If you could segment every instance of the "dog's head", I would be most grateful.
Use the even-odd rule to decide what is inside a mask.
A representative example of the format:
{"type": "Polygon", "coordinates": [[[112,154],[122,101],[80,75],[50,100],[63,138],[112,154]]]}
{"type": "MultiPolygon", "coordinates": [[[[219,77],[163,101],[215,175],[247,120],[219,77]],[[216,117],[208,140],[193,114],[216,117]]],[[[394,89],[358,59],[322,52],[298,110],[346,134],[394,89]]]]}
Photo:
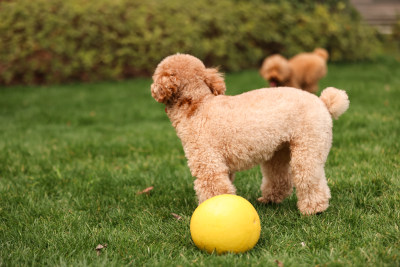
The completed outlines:
{"type": "Polygon", "coordinates": [[[268,57],[265,59],[260,70],[260,74],[265,80],[269,81],[271,87],[285,86],[288,81],[290,77],[291,73],[290,67],[287,59],[280,55],[276,54],[268,57]]]}
{"type": "Polygon", "coordinates": [[[207,93],[216,95],[223,94],[226,89],[223,77],[216,68],[206,68],[202,62],[197,58],[193,56],[185,54],[176,54],[167,57],[159,63],[152,78],[153,78],[153,83],[151,86],[151,94],[156,101],[166,104],[174,102],[177,98],[184,97],[191,99],[195,98],[201,94],[207,93]],[[204,90],[201,92],[195,90],[200,88],[204,90]],[[205,87],[209,88],[204,91],[205,87]]]}
{"type": "Polygon", "coordinates": [[[328,51],[322,48],[317,48],[312,52],[315,54],[319,56],[325,60],[326,61],[328,61],[329,57],[329,53],[327,52],[328,51]]]}

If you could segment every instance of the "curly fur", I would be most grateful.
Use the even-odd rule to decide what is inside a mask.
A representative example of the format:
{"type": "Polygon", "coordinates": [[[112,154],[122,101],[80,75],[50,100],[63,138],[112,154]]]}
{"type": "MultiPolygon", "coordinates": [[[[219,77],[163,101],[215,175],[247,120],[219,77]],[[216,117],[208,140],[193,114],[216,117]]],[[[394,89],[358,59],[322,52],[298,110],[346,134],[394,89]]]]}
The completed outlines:
{"type": "Polygon", "coordinates": [[[346,110],[349,102],[345,92],[334,88],[328,88],[322,94],[321,98],[298,89],[286,87],[254,90],[235,96],[224,96],[225,85],[222,75],[215,69],[206,68],[200,60],[190,55],[179,54],[166,57],[156,68],[151,87],[152,96],[158,101],[165,104],[167,113],[182,143],[191,173],[195,177],[194,188],[200,203],[209,198],[221,194],[235,194],[236,190],[233,184],[235,172],[260,165],[263,176],[259,201],[278,203],[291,194],[294,185],[298,199],[298,208],[302,214],[314,214],[326,210],[329,204],[330,193],[325,176],[324,167],[332,142],[332,116],[338,116],[346,110]]]}
{"type": "Polygon", "coordinates": [[[327,72],[327,68],[326,63],[329,56],[327,51],[322,48],[317,48],[311,53],[301,53],[288,60],[280,55],[274,55],[267,57],[264,61],[260,70],[260,74],[265,80],[269,81],[271,87],[286,86],[298,88],[313,93],[318,91],[318,81],[325,76],[327,72]]]}

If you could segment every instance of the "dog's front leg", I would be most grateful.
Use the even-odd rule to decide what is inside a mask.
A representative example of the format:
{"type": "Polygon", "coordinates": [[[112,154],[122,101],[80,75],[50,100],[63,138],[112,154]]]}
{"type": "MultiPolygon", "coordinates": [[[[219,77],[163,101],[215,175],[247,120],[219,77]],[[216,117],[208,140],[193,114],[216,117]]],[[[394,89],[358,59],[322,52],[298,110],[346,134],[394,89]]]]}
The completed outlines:
{"type": "Polygon", "coordinates": [[[279,150],[275,152],[274,156],[268,161],[261,164],[261,169],[263,176],[261,187],[262,197],[259,198],[258,201],[263,203],[267,203],[271,202],[276,203],[280,203],[287,197],[292,193],[292,177],[290,167],[290,150],[288,146],[285,146],[279,150]]]}
{"type": "Polygon", "coordinates": [[[202,175],[197,175],[197,179],[194,182],[194,189],[195,189],[199,204],[208,199],[214,196],[225,194],[236,194],[236,190],[230,179],[229,172],[223,172],[219,173],[208,173],[210,174],[205,173],[202,175]]]}

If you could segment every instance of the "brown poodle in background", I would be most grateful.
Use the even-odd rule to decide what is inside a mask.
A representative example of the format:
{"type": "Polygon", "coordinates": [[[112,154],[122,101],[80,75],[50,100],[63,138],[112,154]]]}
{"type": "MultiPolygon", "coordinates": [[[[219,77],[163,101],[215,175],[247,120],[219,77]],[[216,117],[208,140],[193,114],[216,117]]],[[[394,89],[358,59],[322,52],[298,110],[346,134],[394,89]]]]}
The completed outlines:
{"type": "Polygon", "coordinates": [[[270,202],[279,203],[292,193],[292,186],[295,186],[300,213],[313,214],[326,210],[329,205],[330,193],[325,176],[324,165],[331,147],[332,139],[332,117],[336,118],[346,111],[349,105],[347,94],[343,91],[331,87],[324,90],[320,97],[297,89],[286,87],[254,90],[235,96],[224,96],[226,88],[222,75],[215,68],[206,68],[200,60],[190,55],[176,54],[166,58],[156,67],[151,88],[151,93],[155,100],[165,104],[165,110],[182,143],[191,173],[196,178],[194,188],[200,203],[211,197],[222,194],[235,194],[236,190],[233,184],[234,173],[260,164],[263,177],[261,187],[262,196],[258,200],[264,203],[270,202]]]}
{"type": "Polygon", "coordinates": [[[260,74],[265,80],[269,81],[271,87],[287,86],[301,89],[315,94],[318,90],[318,81],[325,76],[327,72],[327,67],[326,63],[329,56],[326,50],[322,48],[317,48],[311,53],[301,53],[293,57],[289,60],[278,54],[267,57],[264,61],[260,70],[260,74]]]}

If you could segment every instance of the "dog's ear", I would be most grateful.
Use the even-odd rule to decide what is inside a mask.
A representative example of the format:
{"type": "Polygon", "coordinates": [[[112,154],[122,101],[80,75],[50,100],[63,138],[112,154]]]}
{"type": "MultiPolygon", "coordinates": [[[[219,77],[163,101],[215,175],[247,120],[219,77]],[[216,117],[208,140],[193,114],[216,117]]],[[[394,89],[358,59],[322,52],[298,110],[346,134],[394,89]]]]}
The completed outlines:
{"type": "Polygon", "coordinates": [[[168,102],[178,90],[179,87],[181,83],[179,79],[172,73],[171,73],[166,72],[161,74],[153,76],[153,83],[151,86],[151,92],[152,96],[157,102],[164,103],[164,104],[168,102]]]}
{"type": "Polygon", "coordinates": [[[259,71],[259,73],[261,76],[262,77],[266,80],[268,80],[268,69],[266,63],[265,65],[265,60],[259,71]]]}
{"type": "Polygon", "coordinates": [[[226,89],[225,83],[224,81],[223,74],[219,73],[217,68],[207,68],[205,71],[205,76],[204,81],[208,86],[213,94],[216,95],[220,95],[225,93],[226,89]]]}

